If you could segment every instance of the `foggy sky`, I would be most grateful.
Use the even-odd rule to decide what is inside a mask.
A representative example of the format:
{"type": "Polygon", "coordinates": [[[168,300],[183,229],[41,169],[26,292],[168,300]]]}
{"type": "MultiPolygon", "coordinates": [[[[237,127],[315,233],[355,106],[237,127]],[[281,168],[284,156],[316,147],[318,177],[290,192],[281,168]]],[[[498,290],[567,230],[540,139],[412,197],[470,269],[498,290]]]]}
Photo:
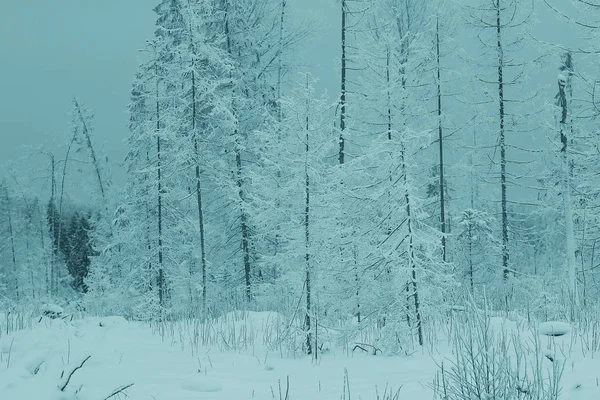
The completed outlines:
{"type": "MultiPolygon", "coordinates": [[[[63,157],[63,149],[70,136],[70,111],[73,96],[77,96],[94,114],[95,138],[100,152],[107,155],[117,183],[123,180],[123,171],[118,166],[127,151],[123,142],[127,134],[126,126],[127,122],[126,106],[129,100],[131,85],[138,63],[138,52],[153,35],[155,18],[152,9],[159,0],[3,0],[0,17],[0,170],[8,163],[17,166],[43,165],[44,157],[30,157],[33,148],[43,147],[56,153],[57,160],[63,157]]],[[[333,56],[337,47],[327,32],[336,24],[336,1],[305,0],[300,9],[289,11],[320,15],[325,27],[318,37],[313,39],[303,52],[311,65],[304,68],[324,78],[321,89],[326,88],[335,78],[333,56]]]]}
{"type": "MultiPolygon", "coordinates": [[[[31,158],[32,148],[44,147],[56,153],[57,159],[63,158],[62,151],[70,136],[70,113],[72,97],[77,96],[94,114],[95,136],[99,153],[108,156],[116,183],[122,183],[124,174],[118,165],[124,157],[127,119],[126,106],[129,100],[132,79],[137,69],[138,50],[153,36],[155,16],[152,10],[157,0],[2,0],[3,5],[0,17],[0,170],[8,163],[24,166],[43,166],[44,158],[37,156],[31,158]]],[[[291,13],[318,16],[323,26],[298,54],[298,59],[305,60],[299,70],[308,70],[321,79],[318,89],[328,91],[331,97],[336,96],[339,84],[335,68],[338,63],[339,21],[339,0],[303,0],[298,2],[290,2],[291,13]]],[[[548,40],[569,41],[564,33],[565,28],[546,10],[540,14],[542,19],[538,32],[548,40]]],[[[555,68],[550,66],[545,72],[550,80],[554,80],[555,68]]]]}

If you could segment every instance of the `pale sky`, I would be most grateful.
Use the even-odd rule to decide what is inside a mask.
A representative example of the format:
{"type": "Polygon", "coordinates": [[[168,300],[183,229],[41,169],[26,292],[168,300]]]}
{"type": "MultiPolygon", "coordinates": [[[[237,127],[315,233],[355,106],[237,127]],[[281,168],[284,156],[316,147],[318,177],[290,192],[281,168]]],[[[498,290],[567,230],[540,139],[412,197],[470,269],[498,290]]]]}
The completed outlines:
{"type": "MultiPolygon", "coordinates": [[[[124,174],[118,166],[127,151],[123,142],[127,134],[127,119],[126,106],[129,100],[132,79],[136,71],[138,52],[153,35],[155,16],[152,9],[158,0],[3,0],[0,16],[0,139],[0,170],[7,163],[24,166],[42,165],[44,159],[38,156],[23,162],[32,152],[31,148],[42,146],[56,153],[57,159],[63,158],[63,148],[70,136],[70,110],[72,97],[77,96],[94,114],[95,136],[99,153],[108,156],[117,183],[122,182],[124,174]]],[[[308,70],[321,79],[318,89],[328,91],[331,97],[336,97],[339,85],[336,67],[339,62],[339,0],[299,0],[289,2],[291,14],[304,17],[318,16],[322,27],[296,56],[307,63],[300,70],[308,70]]],[[[547,40],[562,41],[570,35],[564,35],[564,26],[558,29],[557,20],[545,9],[540,15],[540,32],[548,32],[547,40]]],[[[549,66],[545,80],[553,81],[557,69],[549,66]]]]}
{"type": "MultiPolygon", "coordinates": [[[[77,96],[94,114],[95,137],[100,151],[108,156],[117,182],[122,179],[123,174],[117,164],[122,161],[126,151],[123,141],[127,134],[126,126],[127,122],[126,106],[129,100],[132,79],[136,71],[138,52],[153,35],[155,16],[152,9],[159,0],[3,0],[0,16],[0,162],[0,170],[6,163],[21,165],[32,152],[31,148],[44,147],[56,153],[57,159],[64,157],[62,148],[70,138],[70,113],[72,96],[77,96]]],[[[324,76],[331,85],[329,90],[336,88],[334,62],[337,47],[336,41],[328,37],[336,30],[338,3],[334,0],[303,0],[300,12],[307,16],[311,14],[320,15],[325,27],[318,38],[310,42],[305,51],[314,74],[324,76]]],[[[36,157],[26,161],[25,165],[42,165],[44,158],[36,157]]]]}

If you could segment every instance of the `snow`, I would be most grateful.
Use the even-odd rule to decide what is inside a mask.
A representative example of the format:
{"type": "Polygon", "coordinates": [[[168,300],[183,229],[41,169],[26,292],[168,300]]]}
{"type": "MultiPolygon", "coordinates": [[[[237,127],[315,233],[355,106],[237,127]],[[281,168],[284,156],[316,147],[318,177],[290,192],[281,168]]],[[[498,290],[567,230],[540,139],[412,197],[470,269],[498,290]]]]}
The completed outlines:
{"type": "MultiPolygon", "coordinates": [[[[290,398],[301,400],[326,400],[342,397],[346,372],[352,398],[377,398],[377,393],[400,391],[400,398],[433,399],[431,386],[441,362],[453,359],[452,349],[441,341],[432,348],[419,349],[409,356],[377,356],[333,347],[316,361],[299,354],[289,359],[272,346],[273,331],[286,324],[283,316],[275,313],[232,313],[210,323],[210,328],[216,335],[229,338],[230,349],[220,348],[212,338],[210,343],[194,345],[184,324],[166,324],[162,327],[127,321],[121,317],[99,318],[88,317],[80,320],[44,319],[32,328],[0,335],[0,400],[102,400],[119,388],[132,384],[126,391],[129,400],[183,400],[202,399],[223,400],[268,399],[279,398],[279,391],[286,392],[288,378],[290,398]],[[60,388],[72,370],[89,356],[84,366],[74,373],[64,392],[60,388]]],[[[541,350],[544,365],[551,369],[558,353],[567,366],[562,379],[563,395],[560,399],[581,400],[600,397],[600,388],[595,384],[600,375],[600,357],[586,356],[571,349],[582,347],[570,345],[570,339],[541,350]]],[[[492,317],[489,326],[495,331],[503,330],[522,337],[525,342],[534,337],[531,330],[509,319],[492,317]]],[[[542,327],[551,326],[550,332],[564,331],[568,324],[549,322],[540,325],[540,333],[549,332],[542,327]]],[[[554,341],[562,338],[547,338],[554,341]]]]}
{"type": "Polygon", "coordinates": [[[215,381],[208,380],[204,378],[193,377],[185,380],[181,383],[181,388],[189,391],[198,392],[217,392],[222,390],[222,386],[219,382],[215,381]]]}
{"type": "Polygon", "coordinates": [[[571,332],[571,327],[569,323],[557,321],[549,321],[539,324],[539,334],[547,336],[562,336],[567,334],[571,332]]]}
{"type": "Polygon", "coordinates": [[[566,83],[567,79],[565,75],[561,73],[561,74],[558,75],[558,81],[563,84],[566,83]]]}

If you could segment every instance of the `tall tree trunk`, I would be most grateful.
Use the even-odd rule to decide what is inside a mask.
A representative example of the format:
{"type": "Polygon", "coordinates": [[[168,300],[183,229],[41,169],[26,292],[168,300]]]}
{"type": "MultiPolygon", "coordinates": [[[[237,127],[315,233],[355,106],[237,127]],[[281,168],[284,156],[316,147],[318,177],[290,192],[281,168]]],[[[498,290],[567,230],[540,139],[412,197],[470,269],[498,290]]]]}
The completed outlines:
{"type": "Polygon", "coordinates": [[[105,189],[103,181],[101,176],[99,164],[92,144],[91,137],[89,130],[80,106],[77,100],[78,99],[74,99],[74,103],[78,117],[82,125],[82,133],[85,138],[87,146],[90,151],[91,156],[96,175],[101,193],[103,200],[106,201],[105,189]]]}
{"type": "Polygon", "coordinates": [[[439,175],[440,211],[440,222],[442,237],[442,258],[445,263],[447,255],[446,246],[446,232],[445,209],[445,186],[444,179],[443,136],[442,113],[441,75],[440,54],[439,20],[439,16],[436,16],[436,56],[437,78],[437,104],[438,126],[439,154],[439,175]]]}
{"type": "Polygon", "coordinates": [[[193,33],[190,25],[190,37],[192,49],[191,75],[192,81],[192,126],[195,163],[196,193],[198,216],[201,267],[202,281],[202,308],[203,318],[205,318],[207,313],[207,267],[206,258],[205,237],[204,214],[202,196],[199,151],[198,141],[199,141],[196,123],[197,119],[197,108],[196,99],[197,93],[195,67],[195,49],[193,41],[193,33]]]}
{"type": "Polygon", "coordinates": [[[561,150],[563,173],[562,184],[564,213],[565,221],[566,255],[569,295],[572,302],[572,308],[578,304],[576,273],[575,242],[574,232],[573,213],[571,198],[570,177],[570,163],[568,151],[568,125],[572,124],[569,114],[569,107],[570,99],[567,98],[571,91],[572,59],[571,53],[567,53],[565,62],[561,69],[567,76],[561,74],[558,81],[559,91],[557,96],[559,105],[561,108],[561,116],[559,124],[561,144],[561,150]]]}
{"type": "Polygon", "coordinates": [[[282,79],[283,66],[282,61],[284,44],[283,43],[283,38],[285,19],[285,11],[287,3],[287,0],[281,0],[281,4],[280,25],[279,30],[278,57],[277,80],[277,119],[280,124],[282,120],[282,108],[280,103],[281,99],[282,79]]]}
{"type": "MultiPolygon", "coordinates": [[[[241,136],[237,127],[234,132],[235,141],[234,148],[236,167],[236,183],[238,190],[238,196],[240,203],[239,207],[241,224],[242,246],[244,274],[245,288],[245,295],[247,303],[250,303],[252,299],[250,251],[249,238],[248,216],[244,206],[245,200],[241,151],[241,136]]],[[[229,4],[228,0],[223,1],[225,16],[225,23],[224,28],[225,32],[227,50],[229,54],[233,56],[232,50],[232,43],[229,22],[229,4]]]]}
{"type": "Polygon", "coordinates": [[[414,252],[414,241],[413,224],[410,195],[408,190],[407,169],[405,158],[405,149],[403,145],[401,152],[401,157],[402,173],[404,177],[405,193],[405,207],[407,215],[407,225],[409,244],[408,254],[409,258],[409,267],[411,271],[411,284],[413,292],[412,294],[413,302],[415,309],[415,315],[419,344],[423,345],[422,321],[420,309],[420,305],[416,270],[417,268],[414,252]]]}
{"type": "MultiPolygon", "coordinates": [[[[57,243],[58,241],[58,234],[54,220],[55,219],[50,220],[51,242],[50,269],[49,284],[48,286],[48,293],[51,297],[56,295],[55,279],[56,275],[56,258],[58,251],[57,243]]],[[[56,179],[55,175],[56,165],[54,155],[50,152],[51,164],[51,195],[50,202],[53,211],[55,209],[56,195],[56,179]]]]}
{"type": "Polygon", "coordinates": [[[44,277],[45,279],[45,291],[47,297],[49,293],[49,280],[48,261],[46,257],[47,254],[45,245],[45,241],[44,237],[45,237],[43,212],[39,201],[36,201],[38,216],[39,214],[39,224],[40,242],[42,253],[44,256],[44,261],[43,261],[45,269],[44,277]]]}
{"type": "Polygon", "coordinates": [[[499,131],[500,160],[501,200],[502,228],[502,256],[503,276],[505,280],[509,278],[509,249],[508,226],[507,201],[506,166],[505,121],[504,76],[503,78],[504,58],[502,38],[501,9],[501,4],[500,0],[495,0],[496,16],[496,32],[498,60],[498,89],[499,111],[499,131]]]}
{"type": "Polygon", "coordinates": [[[469,224],[468,232],[469,244],[468,242],[469,254],[469,273],[470,283],[471,293],[473,296],[474,292],[474,273],[473,252],[473,240],[472,227],[472,223],[469,224]]]}
{"type": "Polygon", "coordinates": [[[8,191],[8,187],[5,182],[4,186],[5,194],[6,210],[9,234],[10,243],[11,249],[11,259],[13,267],[13,282],[15,293],[15,299],[17,303],[19,300],[19,290],[18,267],[16,259],[16,246],[14,238],[14,232],[12,218],[11,206],[11,202],[8,191]]]}
{"type": "MultiPolygon", "coordinates": [[[[147,199],[145,202],[145,214],[147,223],[146,232],[146,238],[148,254],[148,259],[147,276],[145,276],[146,284],[144,289],[148,291],[152,291],[155,284],[154,280],[154,276],[152,254],[152,236],[151,232],[152,228],[151,208],[150,203],[147,199]]],[[[146,159],[147,165],[151,165],[150,155],[150,151],[146,151],[146,159]]],[[[145,181],[149,179],[149,174],[145,173],[144,176],[145,181]]]]}
{"type": "MultiPolygon", "coordinates": [[[[407,292],[409,292],[409,286],[412,286],[413,293],[411,294],[415,311],[415,319],[419,344],[423,345],[422,321],[420,307],[417,278],[417,266],[414,251],[414,232],[411,196],[408,187],[408,169],[406,161],[406,149],[405,138],[402,139],[400,154],[401,172],[403,178],[404,188],[405,208],[407,217],[408,255],[409,267],[411,274],[410,285],[407,285],[407,292]]],[[[408,63],[410,46],[408,34],[411,29],[410,24],[403,30],[400,26],[401,47],[400,54],[402,59],[402,63],[400,69],[402,91],[407,91],[406,67],[408,63]]],[[[407,2],[405,10],[407,16],[407,20],[410,21],[410,9],[407,2]]],[[[401,104],[401,109],[403,116],[405,113],[405,104],[401,104]]],[[[404,127],[406,130],[406,117],[404,120],[404,127]]],[[[407,313],[407,319],[410,325],[410,318],[407,313]]]]}
{"type": "Polygon", "coordinates": [[[203,286],[202,291],[202,306],[203,314],[205,317],[207,310],[207,266],[206,257],[205,236],[204,215],[200,175],[200,168],[198,158],[199,156],[198,143],[197,139],[194,139],[194,148],[196,160],[195,172],[196,176],[196,191],[197,199],[198,217],[200,248],[202,283],[203,286]]]}
{"type": "MultiPolygon", "coordinates": [[[[283,41],[284,39],[285,13],[287,2],[287,0],[281,0],[281,11],[280,18],[278,51],[277,84],[276,90],[277,102],[277,120],[278,124],[277,129],[278,141],[281,141],[281,126],[283,119],[283,113],[281,101],[282,93],[283,61],[283,53],[284,45],[283,41]]],[[[281,224],[277,222],[274,244],[274,256],[278,255],[280,247],[281,237],[280,233],[281,229],[281,224]]],[[[273,266],[272,278],[275,280],[278,276],[278,265],[273,266]]],[[[279,210],[281,206],[281,201],[278,196],[275,203],[276,210],[279,210]]],[[[279,146],[277,146],[277,159],[281,160],[281,155],[279,150],[279,146]]],[[[277,173],[277,178],[281,179],[281,169],[278,168],[277,173]]]]}
{"type": "Polygon", "coordinates": [[[249,304],[252,299],[250,255],[249,248],[249,238],[247,214],[244,208],[244,203],[245,197],[243,187],[241,153],[239,141],[239,134],[236,130],[236,138],[237,136],[235,153],[236,159],[236,182],[238,189],[238,196],[240,200],[241,225],[242,243],[245,289],[246,300],[249,304]]]}
{"type": "MultiPolygon", "coordinates": [[[[56,248],[57,254],[61,251],[61,245],[63,238],[62,236],[63,232],[62,224],[63,216],[63,203],[65,191],[65,187],[67,167],[71,150],[73,146],[77,137],[77,129],[74,129],[74,133],[68,146],[64,161],[63,166],[61,181],[61,190],[59,199],[58,216],[58,225],[56,234],[57,240],[56,248]]],[[[58,272],[55,268],[54,280],[55,278],[54,286],[56,292],[58,287],[58,272]]]]}
{"type": "Polygon", "coordinates": [[[345,141],[346,119],[346,76],[347,68],[346,45],[346,18],[347,20],[346,0],[341,0],[341,11],[342,15],[341,38],[342,49],[341,62],[341,84],[340,107],[340,125],[339,148],[338,160],[340,165],[345,163],[345,141]]]}
{"type": "Polygon", "coordinates": [[[305,152],[305,234],[305,255],[306,269],[305,273],[306,291],[306,305],[305,328],[307,335],[306,339],[307,351],[308,355],[312,354],[311,320],[311,285],[310,262],[310,232],[309,227],[310,205],[310,190],[309,163],[309,123],[310,101],[310,86],[309,77],[307,74],[307,92],[306,117],[305,152]]]}
{"type": "Polygon", "coordinates": [[[156,72],[156,127],[157,171],[157,210],[158,240],[158,275],[157,280],[159,303],[162,319],[162,312],[165,306],[165,284],[163,258],[163,224],[162,205],[163,197],[162,166],[162,160],[160,130],[160,115],[159,81],[158,66],[156,72]]]}

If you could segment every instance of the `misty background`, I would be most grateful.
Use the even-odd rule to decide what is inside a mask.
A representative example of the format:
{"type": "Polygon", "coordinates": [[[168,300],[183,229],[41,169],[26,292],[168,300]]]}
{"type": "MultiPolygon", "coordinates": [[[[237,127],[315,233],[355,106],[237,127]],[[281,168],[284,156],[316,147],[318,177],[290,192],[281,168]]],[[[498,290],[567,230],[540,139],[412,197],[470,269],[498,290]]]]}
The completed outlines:
{"type": "MultiPolygon", "coordinates": [[[[70,123],[73,97],[77,97],[93,114],[94,136],[99,153],[108,157],[114,183],[119,185],[125,182],[125,174],[121,164],[126,153],[124,142],[127,135],[127,105],[129,101],[132,81],[138,66],[139,50],[143,48],[146,40],[153,38],[156,16],[152,10],[157,2],[146,0],[112,0],[92,1],[70,0],[4,0],[0,21],[0,124],[0,169],[38,166],[40,171],[33,176],[47,190],[47,174],[41,171],[47,164],[47,157],[37,154],[41,148],[54,153],[58,160],[64,157],[64,149],[71,137],[70,123]]],[[[290,15],[299,20],[309,21],[316,28],[299,56],[307,62],[298,69],[310,72],[320,79],[318,90],[327,90],[333,98],[339,85],[335,67],[337,62],[340,20],[337,1],[304,0],[300,2],[290,1],[290,15]]]]}
{"type": "MultiPolygon", "coordinates": [[[[57,159],[61,159],[71,134],[70,122],[73,96],[77,97],[94,115],[94,136],[100,154],[107,155],[114,184],[124,184],[125,176],[121,163],[127,150],[123,142],[127,134],[127,110],[132,82],[138,64],[139,52],[147,39],[152,38],[155,24],[154,2],[147,0],[114,0],[92,1],[68,0],[4,0],[0,21],[0,134],[2,141],[0,148],[0,164],[1,168],[39,167],[38,182],[47,189],[48,183],[40,169],[46,168],[47,159],[37,154],[41,148],[55,153],[57,159]]],[[[306,21],[314,27],[312,36],[304,40],[298,58],[298,70],[310,72],[319,79],[316,89],[335,99],[339,91],[339,29],[340,25],[339,0],[303,0],[289,2],[290,14],[295,21],[306,21]]],[[[541,88],[541,101],[551,101],[555,93],[559,48],[544,43],[556,43],[566,47],[576,46],[584,32],[551,11],[542,1],[538,1],[536,14],[532,20],[532,33],[539,42],[540,51],[554,54],[542,60],[539,73],[528,77],[530,88],[541,88]]],[[[477,41],[465,36],[464,21],[457,19],[454,31],[457,47],[463,46],[467,53],[478,55],[477,41]]],[[[569,14],[575,11],[563,1],[553,0],[552,4],[569,14]]],[[[586,64],[578,58],[579,65],[586,64]]]]}

